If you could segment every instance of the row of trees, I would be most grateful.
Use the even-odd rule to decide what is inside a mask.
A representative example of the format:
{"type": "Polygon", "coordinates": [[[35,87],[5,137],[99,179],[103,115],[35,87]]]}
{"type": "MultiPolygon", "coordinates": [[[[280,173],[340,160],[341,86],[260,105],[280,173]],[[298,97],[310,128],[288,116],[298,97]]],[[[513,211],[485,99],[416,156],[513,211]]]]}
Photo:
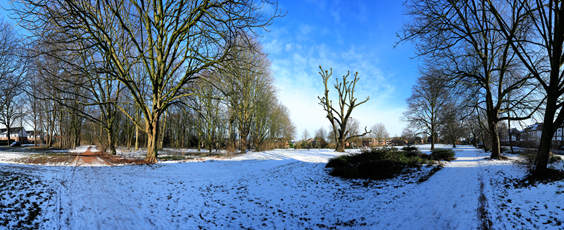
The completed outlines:
{"type": "MultiPolygon", "coordinates": [[[[34,129],[48,131],[48,145],[53,138],[64,147],[74,147],[84,141],[104,144],[115,154],[117,143],[138,148],[142,144],[147,146],[147,160],[155,163],[158,149],[164,146],[204,146],[208,149],[239,146],[242,151],[252,145],[258,148],[268,148],[293,136],[294,130],[287,108],[277,101],[268,59],[253,36],[253,29],[266,28],[279,13],[268,14],[263,10],[264,4],[278,5],[270,1],[182,1],[150,2],[130,0],[126,1],[101,1],[49,0],[45,1],[22,1],[11,3],[11,14],[26,31],[26,38],[7,34],[6,28],[13,28],[4,22],[2,36],[13,37],[21,49],[14,49],[5,44],[4,49],[23,52],[12,55],[19,61],[15,70],[0,65],[7,86],[18,85],[29,96],[24,104],[16,107],[28,109],[18,114],[29,116],[22,120],[32,121],[34,129]],[[23,82],[15,82],[14,74],[22,77],[23,82]]],[[[15,97],[5,97],[7,101],[13,101],[15,97]]],[[[1,57],[14,62],[13,57],[1,57]]]]}
{"type": "MultiPolygon", "coordinates": [[[[472,117],[479,121],[478,127],[486,130],[492,152],[491,158],[500,158],[499,123],[526,120],[538,114],[544,121],[542,135],[535,163],[537,172],[545,172],[554,133],[564,120],[564,113],[560,112],[563,105],[560,98],[564,92],[564,75],[561,67],[563,63],[564,26],[561,12],[564,6],[562,2],[551,0],[506,0],[438,1],[407,1],[407,14],[412,17],[412,21],[405,24],[400,35],[401,41],[412,41],[415,45],[418,55],[424,60],[418,85],[414,86],[414,96],[408,100],[410,110],[406,114],[407,119],[419,128],[423,128],[430,136],[435,136],[440,125],[453,120],[464,124],[464,118],[472,117]],[[425,112],[413,110],[417,106],[425,108],[425,112]],[[458,111],[453,114],[447,111],[458,111]],[[420,106],[415,103],[425,103],[420,106]]],[[[444,129],[450,129],[451,125],[443,125],[444,129]]]]}
{"type": "MultiPolygon", "coordinates": [[[[352,117],[347,121],[347,130],[349,131],[346,138],[353,137],[347,140],[348,147],[356,148],[362,146],[381,146],[385,145],[385,141],[389,139],[390,137],[384,124],[380,123],[373,125],[370,133],[363,137],[358,136],[361,132],[359,121],[352,117]]],[[[301,136],[295,147],[302,148],[336,148],[337,141],[335,139],[334,133],[332,132],[332,126],[328,127],[331,132],[327,132],[324,127],[318,128],[312,136],[309,132],[306,128],[302,133],[301,136]]]]}

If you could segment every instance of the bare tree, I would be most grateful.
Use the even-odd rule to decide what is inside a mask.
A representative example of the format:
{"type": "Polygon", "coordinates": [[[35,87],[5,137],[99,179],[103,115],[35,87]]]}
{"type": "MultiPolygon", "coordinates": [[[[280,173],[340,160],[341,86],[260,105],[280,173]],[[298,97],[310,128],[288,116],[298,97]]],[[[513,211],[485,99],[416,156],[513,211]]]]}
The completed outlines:
{"type": "Polygon", "coordinates": [[[447,104],[440,114],[443,125],[441,127],[441,133],[448,141],[452,142],[453,148],[456,148],[456,142],[463,136],[465,132],[464,127],[462,120],[464,119],[464,115],[460,111],[460,106],[453,102],[447,104]]]}
{"type": "Polygon", "coordinates": [[[378,141],[378,145],[384,141],[389,138],[389,134],[386,129],[385,125],[381,123],[376,123],[378,124],[373,125],[371,129],[372,129],[372,134],[370,135],[378,141]]]}
{"type": "Polygon", "coordinates": [[[403,120],[407,121],[415,130],[416,134],[418,132],[423,133],[431,137],[431,150],[434,150],[435,141],[440,129],[441,122],[440,117],[440,113],[443,108],[449,101],[449,90],[439,76],[441,73],[437,71],[431,71],[420,77],[412,88],[412,95],[406,100],[408,108],[403,114],[403,120]]]}
{"type": "Polygon", "coordinates": [[[229,55],[230,60],[225,62],[217,68],[216,78],[214,82],[223,93],[230,110],[232,120],[236,125],[241,142],[240,147],[240,152],[245,152],[248,146],[248,138],[255,120],[257,113],[262,112],[266,113],[266,110],[260,111],[269,103],[263,102],[273,95],[273,89],[272,84],[273,80],[270,70],[270,62],[267,57],[262,51],[262,48],[256,39],[242,36],[237,39],[238,46],[232,49],[229,55]]]}
{"type": "Polygon", "coordinates": [[[327,135],[327,133],[323,127],[321,127],[316,131],[315,136],[316,144],[318,148],[318,149],[323,148],[324,148],[327,142],[325,139],[327,135]]]}
{"type": "Polygon", "coordinates": [[[416,133],[416,132],[411,129],[406,127],[406,128],[403,129],[402,132],[401,136],[404,141],[407,141],[407,144],[413,144],[415,142],[417,134],[416,133]]]}
{"type": "Polygon", "coordinates": [[[310,136],[310,135],[307,129],[304,129],[303,133],[302,134],[302,140],[307,142],[309,140],[310,136]]]}
{"type": "Polygon", "coordinates": [[[364,100],[357,103],[357,98],[354,97],[355,87],[359,79],[357,76],[359,74],[355,72],[353,81],[346,81],[350,73],[348,72],[343,76],[343,80],[339,83],[338,77],[334,86],[337,91],[339,96],[338,101],[338,107],[334,107],[329,97],[328,81],[332,74],[332,69],[324,71],[320,65],[320,70],[319,74],[322,76],[325,89],[323,97],[318,97],[320,103],[327,114],[327,118],[331,124],[334,138],[337,142],[335,151],[344,152],[345,142],[353,138],[365,136],[367,134],[371,132],[365,128],[365,133],[354,135],[350,135],[350,130],[347,130],[347,125],[352,113],[353,109],[363,104],[369,100],[369,96],[364,100]]]}

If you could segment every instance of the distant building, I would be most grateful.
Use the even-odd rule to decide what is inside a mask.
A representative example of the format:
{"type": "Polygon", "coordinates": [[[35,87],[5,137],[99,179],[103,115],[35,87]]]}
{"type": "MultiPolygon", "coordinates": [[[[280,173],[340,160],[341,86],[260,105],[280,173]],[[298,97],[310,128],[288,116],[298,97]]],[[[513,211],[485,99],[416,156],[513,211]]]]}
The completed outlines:
{"type": "MultiPolygon", "coordinates": [[[[23,127],[13,127],[15,128],[10,128],[10,139],[13,140],[23,143],[28,141],[27,137],[27,133],[23,127]]],[[[0,128],[0,140],[8,140],[8,129],[6,128],[0,128]]]]}
{"type": "Polygon", "coordinates": [[[29,142],[34,142],[36,139],[39,143],[45,136],[45,133],[43,131],[33,130],[31,131],[26,131],[27,135],[27,138],[29,142]]]}
{"type": "MultiPolygon", "coordinates": [[[[543,123],[537,123],[530,125],[520,131],[515,128],[510,129],[510,134],[511,142],[509,142],[509,139],[506,134],[501,140],[502,145],[509,145],[525,147],[531,147],[540,144],[540,141],[542,134],[543,123]]],[[[554,132],[552,140],[553,142],[553,147],[558,148],[564,145],[564,123],[554,132]]]]}

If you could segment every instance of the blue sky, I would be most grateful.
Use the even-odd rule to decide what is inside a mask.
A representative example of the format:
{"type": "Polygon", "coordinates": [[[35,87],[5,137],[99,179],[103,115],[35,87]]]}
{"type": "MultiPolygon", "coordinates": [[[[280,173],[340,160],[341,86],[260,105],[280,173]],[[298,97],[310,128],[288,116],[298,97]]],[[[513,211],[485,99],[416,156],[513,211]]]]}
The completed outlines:
{"type": "MultiPolygon", "coordinates": [[[[336,77],[341,77],[349,71],[358,73],[360,79],[357,85],[355,96],[361,100],[369,96],[370,100],[353,111],[352,116],[360,121],[360,125],[370,127],[377,123],[384,123],[391,136],[400,135],[406,124],[400,121],[400,117],[405,108],[405,99],[411,95],[411,87],[418,75],[417,70],[418,60],[414,58],[413,49],[411,43],[402,43],[394,49],[394,45],[398,40],[396,34],[407,19],[403,14],[402,1],[387,1],[383,0],[361,1],[315,0],[280,0],[278,8],[287,13],[285,17],[277,18],[268,29],[270,32],[258,31],[264,51],[268,53],[271,61],[279,99],[291,110],[291,117],[297,129],[296,138],[300,139],[305,128],[312,136],[321,126],[328,130],[329,123],[317,97],[323,94],[322,77],[318,74],[320,65],[325,69],[333,68],[333,78],[330,82],[330,93],[334,93],[332,86],[336,77]]],[[[0,16],[9,21],[6,10],[0,9],[0,16]]],[[[1,7],[7,7],[8,0],[0,0],[1,7]]],[[[333,99],[337,96],[332,94],[333,99]]]]}
{"type": "MultiPolygon", "coordinates": [[[[322,95],[324,88],[321,77],[318,73],[320,64],[324,69],[333,68],[333,77],[341,77],[349,71],[358,73],[360,79],[357,85],[355,96],[361,100],[369,96],[370,100],[353,111],[352,116],[360,121],[361,125],[370,127],[377,123],[384,123],[391,136],[400,135],[406,124],[400,121],[400,117],[406,106],[405,99],[410,96],[412,86],[418,75],[418,59],[413,59],[414,55],[412,44],[405,42],[394,48],[394,44],[398,41],[396,34],[407,19],[403,14],[402,1],[379,1],[292,0],[279,2],[279,8],[287,13],[285,17],[276,19],[269,29],[269,33],[261,32],[261,42],[271,61],[280,100],[291,110],[291,116],[297,128],[297,138],[301,138],[304,128],[312,135],[322,126],[326,129],[330,124],[316,97],[322,95]]],[[[335,79],[330,80],[332,90],[335,79]]]]}

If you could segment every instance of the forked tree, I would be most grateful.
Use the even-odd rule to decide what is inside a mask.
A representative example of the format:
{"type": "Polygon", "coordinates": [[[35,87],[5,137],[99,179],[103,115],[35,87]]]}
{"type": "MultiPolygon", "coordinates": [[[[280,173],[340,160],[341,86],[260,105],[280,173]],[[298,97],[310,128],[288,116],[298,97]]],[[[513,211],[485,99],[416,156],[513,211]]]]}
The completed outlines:
{"type": "Polygon", "coordinates": [[[347,123],[354,108],[368,101],[369,97],[362,101],[357,102],[357,98],[354,97],[355,88],[356,84],[359,79],[357,76],[359,72],[355,72],[353,81],[346,81],[350,74],[348,71],[340,83],[338,77],[334,86],[339,95],[338,102],[338,106],[336,109],[332,103],[333,101],[329,99],[328,81],[332,74],[332,69],[324,71],[320,65],[320,71],[319,73],[322,77],[325,88],[324,97],[318,97],[323,108],[327,113],[327,118],[332,125],[334,138],[337,142],[335,151],[344,152],[345,143],[351,139],[364,136],[372,131],[365,129],[364,133],[356,135],[348,135],[351,130],[347,130],[347,123]]]}

